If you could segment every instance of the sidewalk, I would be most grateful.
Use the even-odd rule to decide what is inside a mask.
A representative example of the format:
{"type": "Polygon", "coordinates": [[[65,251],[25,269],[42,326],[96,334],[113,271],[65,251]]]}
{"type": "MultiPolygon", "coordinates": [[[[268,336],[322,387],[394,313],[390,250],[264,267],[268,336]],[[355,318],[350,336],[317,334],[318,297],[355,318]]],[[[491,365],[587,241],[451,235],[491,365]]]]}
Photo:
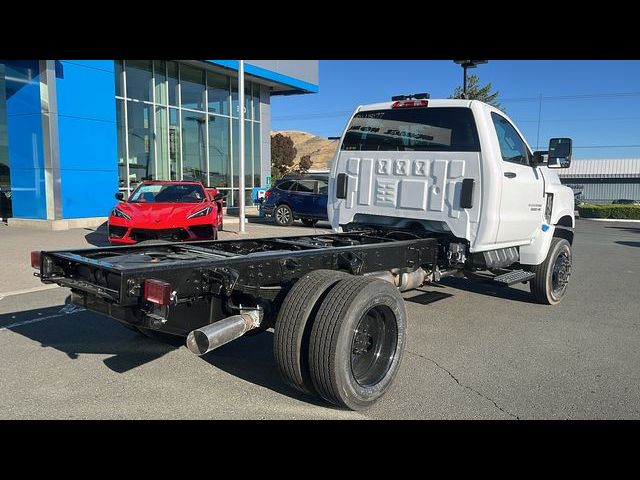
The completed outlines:
{"type": "MultiPolygon", "coordinates": [[[[0,298],[12,294],[33,289],[46,289],[47,285],[42,284],[39,279],[33,276],[34,271],[30,264],[30,252],[34,250],[49,250],[87,248],[109,245],[107,237],[106,224],[96,228],[84,228],[59,231],[47,231],[17,227],[10,227],[0,221],[0,298]]],[[[246,233],[242,235],[238,233],[239,218],[227,215],[224,219],[224,231],[219,232],[219,238],[223,240],[242,238],[253,238],[302,235],[315,233],[327,233],[331,231],[328,223],[322,221],[316,229],[303,227],[298,221],[291,227],[281,227],[274,225],[272,221],[254,216],[247,216],[246,233]]]]}

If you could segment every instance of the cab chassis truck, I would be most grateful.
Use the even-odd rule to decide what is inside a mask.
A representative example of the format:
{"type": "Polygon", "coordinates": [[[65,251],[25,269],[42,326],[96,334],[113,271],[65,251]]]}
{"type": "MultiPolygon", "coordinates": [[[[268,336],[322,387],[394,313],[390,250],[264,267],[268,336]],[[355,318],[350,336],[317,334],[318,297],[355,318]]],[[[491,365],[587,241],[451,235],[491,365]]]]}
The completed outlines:
{"type": "Polygon", "coordinates": [[[394,101],[357,107],[346,127],[332,164],[327,211],[334,230],[330,233],[277,238],[147,244],[75,250],[31,252],[31,262],[42,282],[71,288],[71,303],[116,319],[128,328],[150,335],[157,332],[185,337],[188,350],[200,356],[249,332],[274,329],[274,355],[282,378],[293,388],[347,409],[363,410],[378,400],[389,388],[398,371],[406,341],[407,315],[401,293],[452,275],[508,286],[528,282],[535,301],[556,305],[565,294],[571,270],[574,217],[573,193],[561,184],[553,169],[567,167],[571,158],[571,139],[551,138],[548,151],[532,152],[516,126],[499,110],[476,100],[430,100],[427,93],[394,97],[394,101]]]}

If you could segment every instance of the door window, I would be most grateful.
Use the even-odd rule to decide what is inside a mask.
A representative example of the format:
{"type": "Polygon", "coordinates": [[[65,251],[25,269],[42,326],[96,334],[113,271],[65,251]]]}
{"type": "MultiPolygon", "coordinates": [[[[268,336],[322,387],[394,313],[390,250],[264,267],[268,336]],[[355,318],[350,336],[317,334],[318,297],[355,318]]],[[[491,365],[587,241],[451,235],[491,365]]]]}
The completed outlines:
{"type": "Polygon", "coordinates": [[[303,180],[296,182],[295,192],[308,193],[314,193],[315,191],[315,181],[307,180],[303,180]]]}
{"type": "Polygon", "coordinates": [[[529,157],[526,145],[518,133],[508,120],[492,111],[491,115],[500,147],[502,158],[504,161],[526,165],[529,165],[529,157]]]}

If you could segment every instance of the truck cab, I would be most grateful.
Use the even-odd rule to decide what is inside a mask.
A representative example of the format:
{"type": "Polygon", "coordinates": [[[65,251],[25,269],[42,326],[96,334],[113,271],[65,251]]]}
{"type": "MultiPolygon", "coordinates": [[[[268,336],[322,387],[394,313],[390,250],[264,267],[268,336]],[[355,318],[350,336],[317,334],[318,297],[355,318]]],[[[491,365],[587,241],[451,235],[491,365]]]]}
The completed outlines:
{"type": "Polygon", "coordinates": [[[562,185],[553,168],[569,167],[571,152],[571,139],[551,139],[549,151],[533,152],[515,123],[502,111],[478,100],[452,99],[418,99],[408,96],[396,101],[358,106],[346,126],[332,166],[328,206],[329,219],[335,231],[345,231],[361,225],[378,225],[425,230],[449,235],[463,242],[468,255],[484,261],[488,266],[505,267],[509,263],[539,266],[545,259],[554,236],[566,237],[571,244],[574,235],[568,230],[556,231],[558,227],[574,228],[574,202],[572,190],[562,185]],[[507,260],[493,264],[489,258],[496,255],[507,260]]]}

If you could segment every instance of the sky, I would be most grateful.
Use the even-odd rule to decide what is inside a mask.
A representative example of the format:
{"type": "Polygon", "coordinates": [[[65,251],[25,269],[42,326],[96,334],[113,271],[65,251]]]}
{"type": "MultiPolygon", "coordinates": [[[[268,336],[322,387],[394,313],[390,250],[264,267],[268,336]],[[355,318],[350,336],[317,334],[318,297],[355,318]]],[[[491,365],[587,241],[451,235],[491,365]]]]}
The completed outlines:
{"type": "MultiPolygon", "coordinates": [[[[509,116],[524,134],[529,145],[534,149],[546,150],[550,137],[569,137],[573,139],[573,158],[640,158],[640,61],[624,61],[602,60],[578,61],[491,60],[473,69],[468,69],[468,74],[478,74],[481,84],[492,83],[493,89],[499,91],[498,99],[509,116]]],[[[271,102],[271,130],[303,130],[323,137],[340,136],[350,115],[358,105],[390,100],[393,95],[427,92],[434,98],[447,98],[462,81],[462,68],[452,61],[404,60],[319,60],[319,93],[293,96],[273,96],[271,102]]]]}

